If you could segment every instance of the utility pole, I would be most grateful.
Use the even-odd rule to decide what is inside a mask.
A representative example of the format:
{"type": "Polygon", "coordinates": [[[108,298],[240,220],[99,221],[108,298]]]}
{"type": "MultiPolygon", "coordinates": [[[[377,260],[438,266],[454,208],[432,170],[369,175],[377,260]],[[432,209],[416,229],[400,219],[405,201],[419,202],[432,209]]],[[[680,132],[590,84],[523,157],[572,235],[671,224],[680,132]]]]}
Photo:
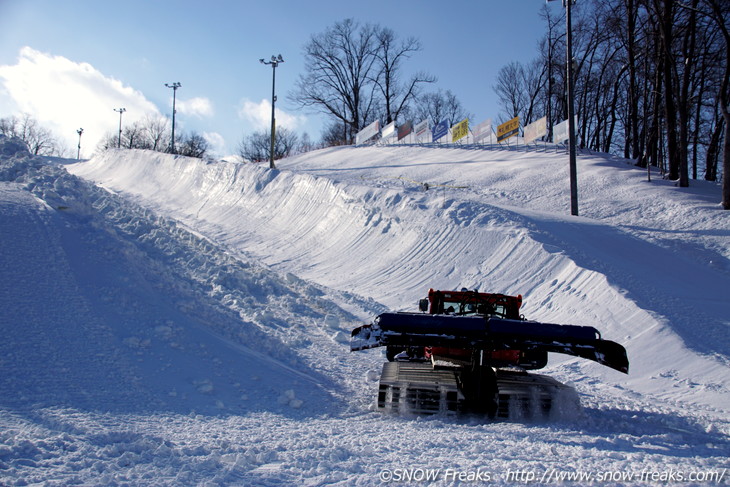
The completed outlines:
{"type": "Polygon", "coordinates": [[[119,118],[120,116],[119,123],[119,127],[118,144],[118,148],[122,147],[121,146],[122,125],[122,115],[125,111],[126,113],[126,108],[121,107],[123,108],[115,109],[114,110],[114,111],[119,113],[119,118]]]}
{"type": "MultiPolygon", "coordinates": [[[[575,0],[562,0],[566,10],[566,58],[567,82],[568,120],[569,152],[569,168],[570,182],[571,204],[571,215],[578,216],[577,173],[575,124],[574,91],[574,68],[572,42],[572,30],[571,7],[575,0]]],[[[547,3],[553,0],[546,0],[547,3]]]]}
{"type": "Polygon", "coordinates": [[[548,28],[548,84],[547,111],[548,140],[552,142],[553,138],[552,103],[553,84],[552,69],[552,57],[553,53],[552,50],[553,46],[552,41],[552,30],[553,26],[549,14],[547,14],[548,28]]]}
{"type": "Polygon", "coordinates": [[[175,148],[175,118],[176,110],[175,106],[176,102],[176,92],[179,87],[181,87],[181,82],[175,82],[171,84],[165,83],[165,86],[173,89],[173,95],[172,118],[172,124],[171,147],[171,153],[174,154],[176,153],[175,148]]]}
{"type": "Polygon", "coordinates": [[[284,61],[280,53],[278,56],[271,56],[271,60],[267,62],[263,58],[259,61],[265,65],[272,65],[272,104],[271,127],[270,156],[270,168],[275,169],[274,157],[275,139],[275,104],[276,100],[275,89],[275,70],[279,63],[283,63],[284,61]]]}
{"type": "Polygon", "coordinates": [[[79,135],[78,143],[77,160],[80,160],[81,136],[84,130],[82,129],[84,128],[81,128],[77,130],[78,137],[79,135]]]}
{"type": "Polygon", "coordinates": [[[576,0],[563,0],[566,10],[567,60],[566,64],[567,74],[568,121],[569,137],[569,154],[570,176],[571,208],[571,215],[578,216],[577,173],[576,148],[575,125],[574,90],[574,69],[572,43],[572,31],[571,6],[576,0]]]}

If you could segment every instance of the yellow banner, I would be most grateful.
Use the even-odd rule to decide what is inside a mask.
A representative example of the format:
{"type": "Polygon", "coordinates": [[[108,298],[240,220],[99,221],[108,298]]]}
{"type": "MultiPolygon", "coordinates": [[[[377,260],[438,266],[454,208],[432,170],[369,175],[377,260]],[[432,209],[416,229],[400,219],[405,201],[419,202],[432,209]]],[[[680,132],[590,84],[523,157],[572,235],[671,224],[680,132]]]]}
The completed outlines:
{"type": "Polygon", "coordinates": [[[500,142],[518,134],[520,121],[518,116],[498,126],[497,133],[497,141],[500,142]]]}
{"type": "Polygon", "coordinates": [[[452,142],[455,142],[466,136],[468,133],[468,118],[467,118],[452,127],[452,142]]]}

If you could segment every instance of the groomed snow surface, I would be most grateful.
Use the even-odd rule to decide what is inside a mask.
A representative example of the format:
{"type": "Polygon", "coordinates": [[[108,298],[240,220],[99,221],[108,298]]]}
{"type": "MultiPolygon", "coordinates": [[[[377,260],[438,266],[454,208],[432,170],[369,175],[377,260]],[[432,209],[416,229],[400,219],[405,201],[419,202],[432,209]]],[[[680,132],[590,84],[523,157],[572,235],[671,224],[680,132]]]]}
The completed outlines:
{"type": "Polygon", "coordinates": [[[600,154],[581,154],[578,159],[580,217],[569,216],[567,157],[563,151],[432,147],[351,147],[320,150],[279,161],[276,171],[257,165],[193,159],[143,151],[111,150],[83,163],[30,156],[17,140],[0,140],[0,485],[420,485],[728,485],[730,470],[730,214],[719,209],[719,185],[698,180],[681,189],[624,161],[600,154]],[[387,310],[412,310],[430,288],[469,288],[524,296],[523,314],[538,321],[592,326],[627,348],[632,370],[628,376],[584,360],[554,355],[544,373],[576,388],[583,411],[549,420],[490,421],[472,417],[405,417],[385,415],[372,410],[384,351],[349,352],[349,331],[387,310]]]}

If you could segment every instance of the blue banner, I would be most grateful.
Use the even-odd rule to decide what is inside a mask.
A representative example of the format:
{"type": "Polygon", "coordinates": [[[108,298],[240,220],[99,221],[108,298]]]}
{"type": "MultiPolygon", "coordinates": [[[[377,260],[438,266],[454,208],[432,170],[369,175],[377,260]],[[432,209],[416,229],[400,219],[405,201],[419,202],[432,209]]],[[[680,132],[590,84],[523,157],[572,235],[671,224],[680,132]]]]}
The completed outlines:
{"type": "Polygon", "coordinates": [[[447,134],[449,130],[448,120],[443,120],[433,127],[432,132],[432,141],[435,142],[447,134]]]}

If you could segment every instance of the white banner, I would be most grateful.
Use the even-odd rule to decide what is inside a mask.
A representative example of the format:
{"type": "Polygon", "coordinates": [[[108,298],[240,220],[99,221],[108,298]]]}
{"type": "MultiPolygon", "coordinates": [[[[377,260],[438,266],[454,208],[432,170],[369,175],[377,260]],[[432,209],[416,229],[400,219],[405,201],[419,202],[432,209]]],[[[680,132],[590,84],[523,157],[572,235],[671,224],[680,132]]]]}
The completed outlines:
{"type": "Polygon", "coordinates": [[[547,124],[546,117],[542,117],[542,118],[528,125],[524,129],[524,139],[525,145],[533,141],[538,138],[543,136],[547,134],[547,124]]]}
{"type": "Polygon", "coordinates": [[[563,142],[569,138],[569,133],[568,120],[564,120],[564,121],[554,126],[553,127],[553,143],[558,144],[563,142]]]}
{"type": "Polygon", "coordinates": [[[385,139],[392,135],[395,131],[395,122],[391,122],[391,123],[382,128],[381,134],[381,138],[385,139]]]}
{"type": "Polygon", "coordinates": [[[377,134],[380,130],[379,125],[379,121],[377,120],[372,123],[357,133],[356,138],[356,145],[362,144],[377,134]]]}
{"type": "MultiPolygon", "coordinates": [[[[553,127],[553,143],[559,144],[569,139],[569,132],[568,121],[567,119],[562,122],[554,126],[553,127]]],[[[577,115],[574,116],[575,125],[577,128],[578,124],[578,119],[577,115]]]]}
{"type": "Polygon", "coordinates": [[[416,139],[419,141],[424,138],[429,132],[429,123],[428,118],[419,123],[415,126],[414,131],[416,135],[416,139]]]}
{"type": "Polygon", "coordinates": [[[486,120],[474,127],[473,132],[474,142],[478,142],[491,135],[492,127],[492,118],[486,120]]]}

